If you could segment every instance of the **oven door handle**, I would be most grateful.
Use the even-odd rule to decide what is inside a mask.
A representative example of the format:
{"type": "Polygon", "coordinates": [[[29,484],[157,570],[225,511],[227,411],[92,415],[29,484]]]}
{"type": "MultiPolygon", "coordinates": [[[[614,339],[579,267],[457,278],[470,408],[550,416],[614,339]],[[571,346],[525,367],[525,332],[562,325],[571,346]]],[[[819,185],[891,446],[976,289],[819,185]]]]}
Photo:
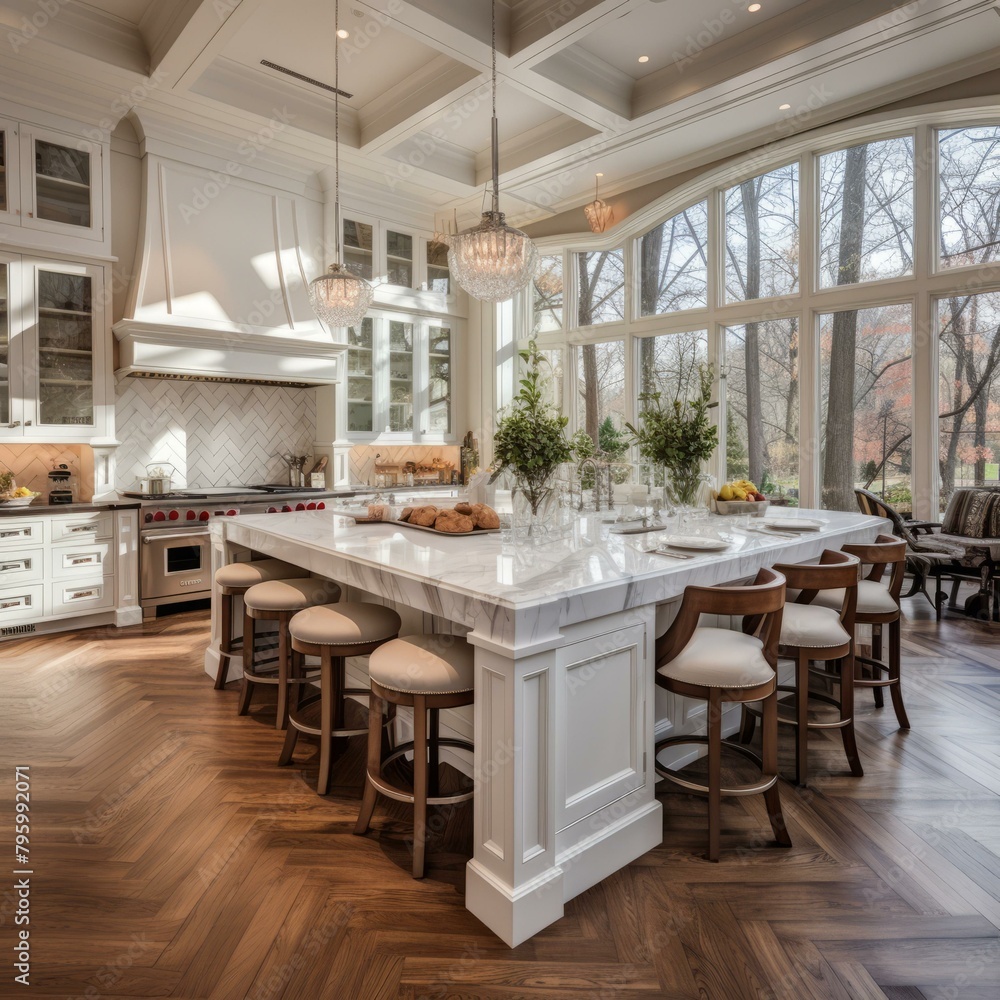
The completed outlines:
{"type": "Polygon", "coordinates": [[[147,535],[143,536],[142,542],[145,546],[161,540],[166,541],[171,541],[180,539],[197,538],[204,540],[208,540],[208,532],[192,532],[190,533],[182,533],[147,535]]]}

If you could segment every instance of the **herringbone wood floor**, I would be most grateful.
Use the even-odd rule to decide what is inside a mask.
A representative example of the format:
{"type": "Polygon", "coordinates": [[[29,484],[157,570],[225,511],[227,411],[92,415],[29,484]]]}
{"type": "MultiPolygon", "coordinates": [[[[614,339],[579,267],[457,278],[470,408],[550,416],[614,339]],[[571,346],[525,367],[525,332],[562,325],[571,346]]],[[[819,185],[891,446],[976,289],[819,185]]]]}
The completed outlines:
{"type": "Polygon", "coordinates": [[[282,769],[274,765],[281,741],[266,711],[238,719],[233,689],[215,693],[199,662],[208,632],[203,613],[171,617],[147,626],[22,640],[2,645],[3,845],[11,843],[13,764],[32,766],[32,989],[12,984],[12,900],[8,875],[3,877],[0,996],[287,1000],[445,997],[484,1000],[691,998],[856,998],[996,1000],[1000,993],[1000,644],[987,626],[965,621],[932,622],[919,603],[910,603],[904,650],[911,733],[899,733],[890,708],[875,710],[866,691],[860,694],[859,740],[867,771],[863,780],[848,777],[838,738],[818,735],[812,746],[815,780],[807,792],[781,786],[794,847],[784,852],[763,842],[767,823],[758,797],[725,803],[722,862],[704,862],[704,802],[666,793],[663,845],[567,905],[565,918],[514,951],[501,944],[463,906],[464,859],[471,846],[468,807],[444,818],[423,883],[409,878],[406,809],[390,815],[380,802],[374,837],[351,835],[358,802],[360,756],[353,749],[341,760],[332,795],[319,799],[311,789],[316,763],[282,769]]]}

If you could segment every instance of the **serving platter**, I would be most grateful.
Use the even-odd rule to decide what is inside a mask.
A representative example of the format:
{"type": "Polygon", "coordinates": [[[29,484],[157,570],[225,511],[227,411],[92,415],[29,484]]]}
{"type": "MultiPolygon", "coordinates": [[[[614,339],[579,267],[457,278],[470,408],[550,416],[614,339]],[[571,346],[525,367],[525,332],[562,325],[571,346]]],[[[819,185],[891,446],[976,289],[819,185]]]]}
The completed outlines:
{"type": "Polygon", "coordinates": [[[431,526],[417,525],[406,521],[392,520],[382,522],[388,524],[397,525],[419,531],[430,532],[438,536],[463,536],[493,533],[499,532],[501,528],[475,528],[470,531],[462,532],[451,532],[441,531],[431,526]]]}

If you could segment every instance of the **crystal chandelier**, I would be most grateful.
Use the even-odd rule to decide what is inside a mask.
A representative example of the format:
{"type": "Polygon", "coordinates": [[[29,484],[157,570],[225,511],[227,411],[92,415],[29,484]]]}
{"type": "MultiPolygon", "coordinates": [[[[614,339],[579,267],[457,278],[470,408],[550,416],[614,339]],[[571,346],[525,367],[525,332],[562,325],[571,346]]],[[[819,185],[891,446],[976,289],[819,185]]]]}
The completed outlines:
{"type": "Polygon", "coordinates": [[[334,208],[335,242],[335,258],[326,273],[313,280],[309,286],[310,303],[317,317],[329,328],[343,328],[360,326],[373,300],[374,289],[368,282],[345,267],[342,262],[342,224],[340,212],[339,189],[339,0],[335,0],[335,34],[334,38],[335,68],[334,90],[335,94],[335,204],[334,208]]]}
{"type": "Polygon", "coordinates": [[[527,285],[534,275],[537,257],[536,247],[524,232],[506,225],[505,216],[499,209],[498,175],[499,171],[498,126],[496,111],[496,53],[495,0],[492,0],[492,210],[483,213],[480,224],[449,239],[449,267],[458,284],[474,298],[494,303],[507,300],[527,285]]]}
{"type": "Polygon", "coordinates": [[[613,209],[599,197],[599,179],[604,175],[598,172],[595,176],[595,200],[584,206],[584,211],[591,230],[596,233],[602,233],[611,226],[614,220],[613,209]]]}

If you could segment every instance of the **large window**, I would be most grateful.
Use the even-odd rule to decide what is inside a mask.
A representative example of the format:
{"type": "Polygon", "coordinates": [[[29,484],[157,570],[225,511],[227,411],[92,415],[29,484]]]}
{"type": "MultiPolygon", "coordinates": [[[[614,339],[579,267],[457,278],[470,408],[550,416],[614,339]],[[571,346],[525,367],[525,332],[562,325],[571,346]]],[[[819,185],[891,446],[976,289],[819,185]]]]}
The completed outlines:
{"type": "Polygon", "coordinates": [[[903,125],[854,123],[842,142],[834,125],[762,149],[688,183],[617,228],[617,243],[589,233],[561,246],[548,242],[536,285],[534,322],[519,335],[536,335],[543,350],[559,351],[578,382],[565,390],[575,427],[593,432],[608,417],[619,427],[638,418],[642,394],[684,395],[705,362],[714,365],[720,405],[714,412],[723,442],[708,470],[719,479],[746,476],[794,505],[855,510],[857,487],[882,494],[899,509],[932,518],[956,487],[1000,483],[1000,268],[1000,122],[975,111],[909,115],[903,125]],[[572,295],[563,312],[563,276],[572,295]]]}
{"type": "Polygon", "coordinates": [[[622,320],[625,314],[625,299],[624,256],[622,250],[577,254],[577,269],[579,285],[578,306],[578,325],[582,327],[622,320]]]}
{"type": "Polygon", "coordinates": [[[824,155],[819,159],[820,233],[820,278],[823,288],[911,274],[913,267],[913,137],[904,137],[856,146],[824,155]]]}
{"type": "Polygon", "coordinates": [[[898,305],[862,310],[848,310],[821,316],[822,498],[824,507],[847,510],[855,508],[855,487],[876,488],[895,506],[908,511],[912,505],[910,478],[912,440],[911,307],[898,305]]]}
{"type": "Polygon", "coordinates": [[[708,246],[708,218],[707,201],[702,201],[644,234],[640,242],[641,306],[640,311],[643,316],[667,313],[707,305],[708,246]]]}
{"type": "Polygon", "coordinates": [[[770,172],[748,179],[728,190],[725,195],[726,229],[725,278],[727,301],[742,301],[787,295],[797,291],[799,270],[798,163],[792,163],[770,172]]]}
{"type": "Polygon", "coordinates": [[[780,490],[797,502],[799,487],[799,425],[798,326],[796,319],[773,319],[727,328],[725,344],[726,404],[726,479],[749,478],[761,489],[771,492],[780,490]]]}
{"type": "Polygon", "coordinates": [[[939,135],[940,221],[940,253],[942,265],[946,267],[990,262],[1000,259],[1000,126],[991,127],[942,130],[939,135]]]}
{"type": "Polygon", "coordinates": [[[942,500],[946,500],[956,487],[977,484],[1000,485],[1000,345],[1000,293],[960,295],[939,300],[937,304],[937,324],[939,336],[939,463],[942,500]]]}

